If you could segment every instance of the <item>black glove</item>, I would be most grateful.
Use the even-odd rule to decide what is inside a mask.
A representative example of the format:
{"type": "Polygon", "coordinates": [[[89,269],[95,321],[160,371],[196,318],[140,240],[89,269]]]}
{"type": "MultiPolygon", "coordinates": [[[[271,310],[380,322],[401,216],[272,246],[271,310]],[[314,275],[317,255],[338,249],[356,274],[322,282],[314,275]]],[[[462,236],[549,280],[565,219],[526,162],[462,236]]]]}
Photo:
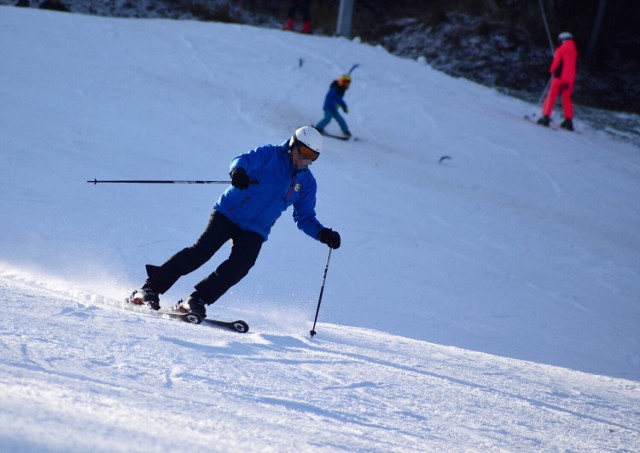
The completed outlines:
{"type": "Polygon", "coordinates": [[[341,238],[339,233],[328,228],[323,228],[319,233],[318,237],[321,242],[328,245],[331,249],[338,249],[341,244],[341,238]]]}
{"type": "Polygon", "coordinates": [[[231,180],[232,185],[238,189],[243,190],[249,187],[250,181],[249,177],[244,169],[240,167],[236,167],[230,172],[231,180]]]}

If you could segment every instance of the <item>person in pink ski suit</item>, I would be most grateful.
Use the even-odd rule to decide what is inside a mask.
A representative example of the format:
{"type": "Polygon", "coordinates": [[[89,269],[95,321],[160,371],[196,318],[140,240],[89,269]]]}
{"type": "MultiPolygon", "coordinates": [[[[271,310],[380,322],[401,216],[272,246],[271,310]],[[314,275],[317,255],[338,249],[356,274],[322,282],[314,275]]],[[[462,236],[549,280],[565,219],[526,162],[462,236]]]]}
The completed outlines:
{"type": "Polygon", "coordinates": [[[299,7],[303,17],[303,25],[300,31],[301,33],[308,34],[312,32],[311,18],[310,11],[310,0],[291,0],[290,5],[288,11],[288,17],[287,21],[283,27],[283,30],[293,30],[294,26],[296,12],[299,7]]]}
{"type": "Polygon", "coordinates": [[[551,115],[558,95],[561,96],[565,120],[561,124],[562,128],[573,131],[573,108],[571,98],[574,88],[576,76],[577,62],[577,49],[571,33],[564,32],[559,35],[560,45],[555,51],[553,60],[550,67],[550,72],[552,76],[551,86],[544,102],[542,112],[543,116],[538,121],[538,123],[548,127],[551,120],[551,115]]]}

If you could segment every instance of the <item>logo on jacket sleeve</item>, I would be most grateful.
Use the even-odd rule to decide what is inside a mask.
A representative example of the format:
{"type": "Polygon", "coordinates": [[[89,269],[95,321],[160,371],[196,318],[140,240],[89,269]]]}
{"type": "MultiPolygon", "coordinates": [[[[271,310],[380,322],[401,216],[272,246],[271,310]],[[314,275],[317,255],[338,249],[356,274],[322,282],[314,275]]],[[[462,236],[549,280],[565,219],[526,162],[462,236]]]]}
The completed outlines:
{"type": "Polygon", "coordinates": [[[294,191],[299,193],[300,191],[301,193],[302,188],[302,184],[300,183],[296,183],[294,187],[294,191]]]}

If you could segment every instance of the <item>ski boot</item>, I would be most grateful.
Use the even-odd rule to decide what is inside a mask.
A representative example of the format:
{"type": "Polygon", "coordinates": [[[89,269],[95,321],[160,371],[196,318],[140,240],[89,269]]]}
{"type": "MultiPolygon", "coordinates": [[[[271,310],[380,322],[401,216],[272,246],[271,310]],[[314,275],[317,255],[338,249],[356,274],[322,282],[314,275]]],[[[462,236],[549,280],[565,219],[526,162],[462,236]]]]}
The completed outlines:
{"type": "Polygon", "coordinates": [[[572,124],[572,119],[566,119],[561,123],[560,128],[564,129],[568,131],[574,131],[573,122],[572,124]]]}
{"type": "Polygon", "coordinates": [[[312,29],[311,22],[309,21],[305,21],[301,29],[301,33],[306,34],[310,34],[312,33],[312,29]]]}
{"type": "Polygon", "coordinates": [[[290,17],[282,28],[282,30],[288,31],[293,30],[294,26],[294,19],[290,17]]]}
{"type": "Polygon", "coordinates": [[[143,288],[134,291],[128,299],[128,302],[137,305],[145,305],[149,307],[154,310],[159,310],[160,308],[159,296],[153,289],[147,286],[143,286],[143,288]]]}
{"type": "Polygon", "coordinates": [[[195,296],[191,295],[186,301],[182,300],[179,301],[174,308],[175,311],[186,314],[191,313],[195,314],[204,318],[206,317],[206,306],[205,302],[201,299],[195,296]]]}
{"type": "Polygon", "coordinates": [[[551,119],[550,118],[548,115],[543,115],[542,117],[537,120],[537,124],[547,127],[549,128],[551,119]]]}

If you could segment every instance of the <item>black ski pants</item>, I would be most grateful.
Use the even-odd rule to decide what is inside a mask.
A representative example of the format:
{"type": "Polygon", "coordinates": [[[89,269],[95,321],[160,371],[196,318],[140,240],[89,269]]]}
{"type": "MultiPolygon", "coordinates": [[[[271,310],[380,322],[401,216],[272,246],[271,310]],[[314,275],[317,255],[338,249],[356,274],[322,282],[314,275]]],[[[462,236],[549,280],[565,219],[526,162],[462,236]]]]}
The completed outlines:
{"type": "Polygon", "coordinates": [[[161,266],[147,265],[148,278],[145,284],[161,294],[169,290],[179,278],[196,270],[204,264],[228,241],[232,241],[231,252],[229,258],[220,264],[216,270],[203,280],[195,285],[195,290],[191,295],[202,299],[207,305],[213,303],[229,289],[246,276],[255,263],[264,240],[260,234],[242,229],[218,211],[214,210],[205,229],[199,238],[192,246],[185,248],[174,255],[161,266]]]}

